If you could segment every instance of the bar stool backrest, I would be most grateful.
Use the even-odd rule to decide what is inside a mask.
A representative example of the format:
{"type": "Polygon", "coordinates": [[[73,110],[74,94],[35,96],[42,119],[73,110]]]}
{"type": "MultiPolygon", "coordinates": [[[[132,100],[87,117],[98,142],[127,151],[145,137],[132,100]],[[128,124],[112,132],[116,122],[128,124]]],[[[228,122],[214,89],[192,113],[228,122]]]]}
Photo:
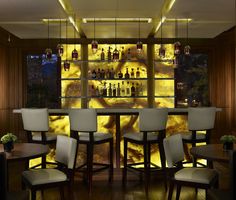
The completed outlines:
{"type": "Polygon", "coordinates": [[[58,135],[57,138],[56,149],[56,153],[55,160],[60,163],[62,163],[68,167],[70,169],[74,169],[75,163],[76,163],[77,147],[77,141],[76,139],[61,135],[58,135]]]}
{"type": "Polygon", "coordinates": [[[215,107],[200,107],[198,108],[188,108],[188,126],[189,130],[193,131],[196,130],[209,130],[214,128],[215,121],[216,109],[215,107]]]}
{"type": "Polygon", "coordinates": [[[165,130],[168,116],[168,109],[166,108],[145,108],[141,110],[139,114],[139,127],[140,131],[156,131],[165,130]]]}
{"type": "Polygon", "coordinates": [[[29,108],[23,108],[21,109],[23,124],[24,130],[29,131],[33,131],[37,132],[38,131],[47,132],[49,129],[48,109],[46,108],[33,109],[29,108]]]}
{"type": "Polygon", "coordinates": [[[184,159],[184,152],[182,138],[181,134],[177,134],[164,138],[163,142],[166,159],[168,167],[171,168],[175,166],[175,164],[176,164],[183,161],[184,159]]]}
{"type": "Polygon", "coordinates": [[[71,109],[69,112],[70,128],[71,130],[81,132],[96,132],[97,130],[97,114],[95,109],[71,109]]]}

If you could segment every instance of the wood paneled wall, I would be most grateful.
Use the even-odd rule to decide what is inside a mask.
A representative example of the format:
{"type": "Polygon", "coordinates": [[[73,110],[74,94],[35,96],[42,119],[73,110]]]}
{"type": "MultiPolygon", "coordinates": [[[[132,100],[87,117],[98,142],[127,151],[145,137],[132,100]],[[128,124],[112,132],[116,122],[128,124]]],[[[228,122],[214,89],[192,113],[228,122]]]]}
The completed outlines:
{"type": "Polygon", "coordinates": [[[220,135],[228,134],[235,130],[236,130],[235,117],[235,108],[236,110],[235,103],[235,29],[233,28],[228,31],[221,34],[214,39],[213,60],[213,62],[209,69],[210,98],[212,105],[222,108],[222,112],[217,114],[216,127],[216,136],[212,137],[219,142],[220,135]]]}
{"type": "MultiPolygon", "coordinates": [[[[235,30],[233,29],[223,33],[214,39],[198,39],[190,41],[193,52],[203,52],[209,54],[209,77],[210,101],[213,106],[221,107],[223,111],[217,114],[215,134],[213,136],[213,140],[218,142],[221,135],[228,133],[235,129],[236,132],[235,101],[235,30]]],[[[25,82],[26,72],[26,66],[24,58],[27,53],[43,52],[47,44],[47,40],[21,40],[18,38],[11,35],[11,41],[9,44],[8,39],[9,33],[0,28],[0,96],[1,94],[0,103],[0,136],[5,132],[10,131],[19,134],[20,138],[24,138],[20,130],[22,130],[22,124],[20,115],[12,114],[12,109],[24,107],[25,103],[25,98],[26,86],[25,82]]],[[[142,42],[155,43],[159,41],[156,39],[149,40],[148,38],[147,41],[142,42]]],[[[58,40],[52,40],[51,45],[53,49],[56,45],[58,40]]],[[[89,43],[89,40],[82,39],[80,43],[89,43]]],[[[124,41],[132,43],[132,39],[128,40],[124,41]]],[[[169,39],[164,42],[171,42],[169,39]]],[[[108,40],[104,42],[113,42],[108,40]]],[[[124,42],[121,38],[120,42],[124,42]]]]}

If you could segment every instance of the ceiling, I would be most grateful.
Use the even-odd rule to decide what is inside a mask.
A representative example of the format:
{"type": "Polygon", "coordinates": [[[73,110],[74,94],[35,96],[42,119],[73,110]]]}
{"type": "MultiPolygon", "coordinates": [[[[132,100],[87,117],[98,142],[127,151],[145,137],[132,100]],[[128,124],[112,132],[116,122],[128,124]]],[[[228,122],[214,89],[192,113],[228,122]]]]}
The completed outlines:
{"type": "MultiPolygon", "coordinates": [[[[48,38],[48,28],[47,23],[41,21],[44,19],[64,19],[71,15],[76,14],[77,23],[80,28],[84,33],[87,38],[94,38],[94,22],[83,23],[81,18],[152,18],[152,23],[140,22],[140,38],[147,38],[160,20],[161,14],[168,19],[174,19],[191,18],[188,27],[188,38],[213,38],[219,34],[231,28],[235,25],[235,0],[176,0],[171,9],[166,9],[166,4],[171,0],[96,0],[59,0],[64,2],[66,6],[66,10],[64,10],[58,0],[42,0],[38,1],[32,0],[0,0],[0,26],[22,39],[35,38],[48,38]]],[[[117,22],[116,38],[139,38],[139,22],[117,22]]],[[[115,38],[115,22],[95,22],[95,38],[115,38]]],[[[162,27],[162,34],[163,38],[172,38],[176,36],[175,29],[176,31],[175,22],[166,20],[162,27]]],[[[60,38],[60,23],[56,22],[49,25],[49,33],[50,38],[60,38]]],[[[186,20],[178,23],[178,37],[186,38],[187,33],[187,25],[186,20]]],[[[71,23],[68,23],[68,38],[74,38],[74,29],[71,23]]],[[[61,27],[62,33],[62,38],[66,38],[66,26],[63,22],[61,27]]],[[[153,37],[160,37],[160,27],[153,37]]],[[[78,33],[75,37],[80,37],[78,33]]]]}

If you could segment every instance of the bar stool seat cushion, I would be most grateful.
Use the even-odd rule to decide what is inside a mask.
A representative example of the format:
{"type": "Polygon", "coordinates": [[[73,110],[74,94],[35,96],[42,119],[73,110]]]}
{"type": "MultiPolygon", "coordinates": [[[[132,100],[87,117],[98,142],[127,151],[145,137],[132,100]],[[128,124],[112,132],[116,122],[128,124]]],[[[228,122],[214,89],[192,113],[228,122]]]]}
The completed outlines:
{"type": "MultiPolygon", "coordinates": [[[[182,137],[182,139],[187,140],[191,140],[192,138],[192,132],[188,132],[184,133],[180,133],[182,137]]],[[[196,136],[196,140],[201,140],[206,139],[206,134],[202,133],[197,133],[196,136]]]]}
{"type": "MultiPolygon", "coordinates": [[[[47,133],[45,133],[46,137],[46,141],[52,141],[56,140],[58,133],[45,132],[47,133]]],[[[32,135],[32,140],[35,141],[42,141],[41,133],[39,132],[33,132],[32,135]]]]}
{"type": "MultiPolygon", "coordinates": [[[[143,133],[141,132],[137,132],[139,133],[128,133],[124,134],[124,136],[122,137],[129,139],[137,141],[143,141],[143,133]]],[[[154,132],[148,132],[147,137],[147,141],[154,141],[158,139],[158,133],[154,132]]]]}
{"type": "Polygon", "coordinates": [[[66,181],[67,179],[67,178],[66,174],[59,170],[55,169],[38,169],[40,170],[34,169],[36,170],[32,170],[24,171],[22,174],[22,176],[29,181],[31,185],[37,185],[50,183],[66,181]]]}
{"type": "Polygon", "coordinates": [[[176,180],[183,181],[198,183],[209,184],[212,179],[216,176],[217,176],[217,172],[214,170],[213,169],[211,170],[207,168],[198,168],[195,167],[191,168],[184,168],[175,173],[175,175],[174,177],[176,180]]]}
{"type": "MultiPolygon", "coordinates": [[[[110,139],[113,137],[112,134],[108,133],[104,133],[96,132],[94,134],[94,141],[96,142],[105,140],[110,139]]],[[[78,133],[79,137],[78,140],[83,141],[89,141],[89,132],[80,132],[78,133]]]]}

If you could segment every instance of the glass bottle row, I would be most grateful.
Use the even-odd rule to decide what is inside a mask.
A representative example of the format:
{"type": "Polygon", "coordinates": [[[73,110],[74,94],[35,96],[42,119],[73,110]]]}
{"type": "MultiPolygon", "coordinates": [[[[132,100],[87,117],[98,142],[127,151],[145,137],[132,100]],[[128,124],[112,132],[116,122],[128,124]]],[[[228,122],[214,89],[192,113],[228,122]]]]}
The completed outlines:
{"type": "Polygon", "coordinates": [[[134,97],[143,96],[143,87],[142,83],[135,82],[131,82],[127,81],[125,84],[125,81],[120,82],[122,83],[118,82],[117,84],[113,84],[111,83],[107,84],[107,82],[102,83],[98,86],[94,87],[94,85],[91,86],[90,92],[89,92],[92,97],[100,97],[98,96],[107,97],[105,96],[112,97],[134,97]]]}
{"type": "Polygon", "coordinates": [[[128,68],[126,68],[126,73],[122,73],[121,69],[117,74],[112,67],[110,70],[109,68],[105,70],[106,69],[102,69],[98,68],[97,70],[95,69],[89,72],[89,78],[94,79],[119,79],[126,78],[124,79],[135,78],[140,78],[140,71],[138,67],[136,70],[133,68],[131,68],[131,72],[130,73],[128,68]]]}

